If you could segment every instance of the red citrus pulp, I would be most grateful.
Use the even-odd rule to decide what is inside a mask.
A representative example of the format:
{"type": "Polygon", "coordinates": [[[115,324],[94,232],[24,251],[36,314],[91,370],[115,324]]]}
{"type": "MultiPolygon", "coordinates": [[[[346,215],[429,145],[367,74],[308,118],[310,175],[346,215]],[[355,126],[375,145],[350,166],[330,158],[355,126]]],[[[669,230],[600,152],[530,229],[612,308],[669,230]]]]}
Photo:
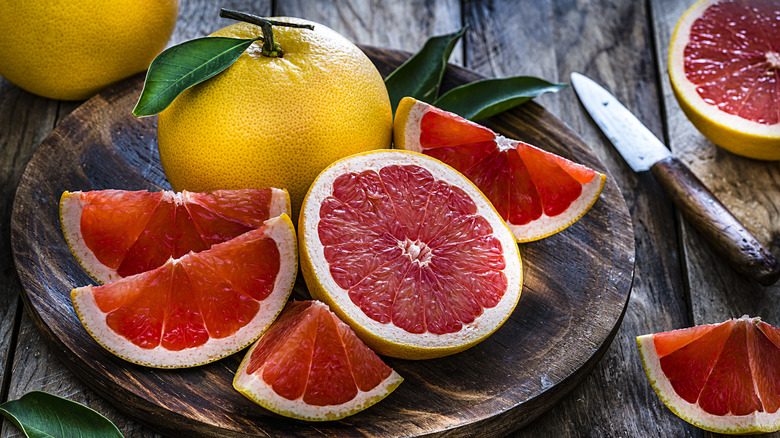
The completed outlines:
{"type": "Polygon", "coordinates": [[[715,432],[739,434],[780,430],[780,329],[773,327],[757,318],[744,317],[717,324],[711,324],[637,337],[637,341],[645,370],[652,385],[663,402],[677,415],[696,426],[715,432]]]}
{"type": "Polygon", "coordinates": [[[246,396],[267,409],[283,415],[306,420],[336,420],[363,410],[384,398],[398,386],[403,379],[362,342],[349,327],[341,321],[323,303],[316,301],[294,302],[288,304],[277,320],[249,351],[239,368],[234,379],[234,387],[246,396]]]}
{"type": "Polygon", "coordinates": [[[400,103],[396,113],[394,125],[395,148],[423,153],[449,164],[474,182],[487,197],[508,225],[519,242],[538,240],[565,229],[585,214],[595,202],[603,188],[606,176],[591,169],[523,142],[504,137],[483,126],[410,97],[405,97],[400,103]]]}

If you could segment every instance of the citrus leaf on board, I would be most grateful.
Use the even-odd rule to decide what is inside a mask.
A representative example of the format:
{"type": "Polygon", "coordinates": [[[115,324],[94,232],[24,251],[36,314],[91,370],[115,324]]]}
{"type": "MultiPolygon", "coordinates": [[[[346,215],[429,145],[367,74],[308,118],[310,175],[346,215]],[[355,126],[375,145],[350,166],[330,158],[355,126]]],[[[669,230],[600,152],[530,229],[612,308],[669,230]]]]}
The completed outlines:
{"type": "Polygon", "coordinates": [[[87,438],[104,438],[117,437],[122,438],[122,434],[112,422],[94,410],[78,403],[42,391],[32,391],[17,399],[0,404],[0,413],[15,425],[29,438],[49,438],[53,437],[64,438],[72,437],[87,438]]]}
{"type": "Polygon", "coordinates": [[[508,110],[545,93],[556,92],[566,87],[566,84],[552,83],[536,77],[526,76],[515,76],[506,78],[486,79],[466,84],[453,89],[438,98],[433,104],[439,108],[459,115],[464,118],[471,120],[479,120],[487,118],[508,110]]]}
{"type": "Polygon", "coordinates": [[[408,96],[428,102],[434,101],[438,95],[441,82],[449,57],[455,45],[465,32],[467,27],[465,26],[456,32],[429,38],[421,49],[390,74],[385,80],[393,112],[402,98],[408,96]]]}
{"type": "Polygon", "coordinates": [[[147,73],[142,93],[132,113],[137,117],[154,115],[162,111],[170,105],[177,96],[190,87],[212,77],[228,67],[255,41],[262,38],[245,39],[222,37],[204,37],[185,42],[167,49],[158,55],[152,62],[147,73]]]}

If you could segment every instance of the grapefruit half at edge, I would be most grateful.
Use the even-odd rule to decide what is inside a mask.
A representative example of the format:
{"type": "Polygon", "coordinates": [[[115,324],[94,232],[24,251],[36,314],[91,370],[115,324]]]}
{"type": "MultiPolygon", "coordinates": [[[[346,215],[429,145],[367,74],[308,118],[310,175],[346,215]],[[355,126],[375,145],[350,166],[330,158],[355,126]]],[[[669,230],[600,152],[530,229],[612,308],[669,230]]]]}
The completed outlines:
{"type": "Polygon", "coordinates": [[[71,297],[75,311],[85,328],[96,341],[116,356],[137,364],[161,368],[175,368],[190,367],[212,362],[241,350],[257,339],[273,321],[282,309],[291,293],[297,273],[297,250],[294,228],[288,216],[284,214],[268,220],[260,227],[198,253],[191,252],[179,259],[170,259],[160,267],[100,286],[86,286],[72,290],[71,297]]]}
{"type": "Polygon", "coordinates": [[[563,230],[579,220],[592,206],[598,198],[606,181],[605,175],[529,144],[504,137],[483,126],[410,97],[405,97],[401,101],[396,112],[394,126],[394,142],[396,148],[422,153],[438,159],[452,166],[474,182],[491,202],[512,231],[518,242],[527,242],[544,238],[563,230]]]}
{"type": "Polygon", "coordinates": [[[354,332],[322,303],[317,301],[293,301],[287,305],[277,320],[249,351],[238,369],[233,384],[236,389],[250,399],[273,412],[294,418],[312,421],[335,420],[354,414],[371,406],[389,395],[404,380],[388,366],[356,336],[354,332]]]}
{"type": "Polygon", "coordinates": [[[701,0],[689,8],[679,20],[671,38],[668,57],[668,71],[673,91],[683,111],[692,123],[708,140],[735,154],[762,160],[780,160],[780,16],[777,2],[767,1],[701,0]]]}
{"type": "Polygon", "coordinates": [[[312,296],[325,302],[378,354],[410,359],[438,357],[461,351],[483,340],[500,327],[513,311],[519,299],[522,286],[522,264],[514,237],[490,203],[473,183],[451,167],[435,159],[413,152],[390,150],[357,154],[334,163],[318,176],[304,200],[298,228],[302,272],[312,296]]]}
{"type": "Polygon", "coordinates": [[[290,212],[290,198],[285,190],[272,188],[260,190],[221,190],[210,193],[203,193],[163,191],[159,192],[112,190],[64,192],[60,201],[60,219],[63,233],[72,252],[87,273],[102,284],[158,267],[172,257],[176,260],[191,251],[198,252],[263,225],[266,220],[290,212]]]}
{"type": "Polygon", "coordinates": [[[641,336],[637,340],[640,354],[645,371],[653,388],[667,407],[684,420],[696,426],[713,432],[731,434],[745,434],[780,430],[780,330],[756,318],[744,317],[717,324],[702,325],[689,328],[641,336]]]}

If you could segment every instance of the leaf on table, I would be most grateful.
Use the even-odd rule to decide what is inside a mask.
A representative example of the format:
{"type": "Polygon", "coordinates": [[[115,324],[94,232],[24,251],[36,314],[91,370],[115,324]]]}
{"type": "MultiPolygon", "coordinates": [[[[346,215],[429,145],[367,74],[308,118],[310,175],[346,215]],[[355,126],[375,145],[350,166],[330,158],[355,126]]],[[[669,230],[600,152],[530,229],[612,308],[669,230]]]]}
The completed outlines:
{"type": "Polygon", "coordinates": [[[449,34],[432,37],[428,39],[420,51],[415,54],[384,79],[389,94],[393,113],[401,99],[407,96],[430,103],[434,101],[438,95],[441,82],[450,55],[455,45],[465,32],[467,27],[463,26],[459,31],[449,34]]]}
{"type": "Polygon", "coordinates": [[[167,49],[158,55],[152,62],[147,73],[142,93],[133,111],[136,117],[153,115],[162,111],[170,105],[176,97],[188,88],[214,76],[228,67],[239,58],[242,53],[255,41],[262,38],[245,39],[222,37],[204,37],[185,42],[167,49]]]}
{"type": "Polygon", "coordinates": [[[122,438],[122,434],[113,423],[97,412],[81,404],[42,391],[32,391],[17,399],[0,404],[0,413],[20,429],[29,438],[109,438],[113,437],[122,438]]]}
{"type": "Polygon", "coordinates": [[[493,116],[526,102],[542,94],[550,92],[556,92],[566,87],[566,84],[554,83],[538,78],[529,76],[517,76],[508,78],[490,79],[485,79],[466,84],[453,89],[438,98],[433,105],[444,110],[454,113],[471,120],[479,120],[493,116]]]}

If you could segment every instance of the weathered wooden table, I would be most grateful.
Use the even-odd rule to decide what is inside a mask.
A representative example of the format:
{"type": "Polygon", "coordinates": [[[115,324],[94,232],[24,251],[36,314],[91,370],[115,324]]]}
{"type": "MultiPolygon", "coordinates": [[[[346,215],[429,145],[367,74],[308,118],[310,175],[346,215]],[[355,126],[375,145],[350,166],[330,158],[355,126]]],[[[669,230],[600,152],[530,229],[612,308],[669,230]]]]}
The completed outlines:
{"type": "MultiPolygon", "coordinates": [[[[684,117],[672,95],[666,71],[666,48],[675,23],[691,0],[583,0],[461,1],[457,0],[361,1],[191,1],[181,1],[179,19],[171,44],[202,36],[230,23],[217,17],[219,6],[261,14],[303,17],[332,27],[357,43],[410,51],[418,50],[428,35],[448,33],[468,24],[470,28],[463,43],[457,46],[451,60],[487,76],[534,75],[565,83],[572,71],[582,72],[608,87],[666,143],[773,253],[780,257],[780,163],[748,160],[720,150],[701,136],[684,117]]],[[[570,88],[536,100],[579,134],[615,177],[631,213],[636,244],[636,267],[629,305],[614,342],[593,372],[558,404],[512,436],[712,436],[687,424],[666,409],[647,382],[634,342],[637,335],[714,322],[749,313],[777,326],[780,322],[779,285],[764,288],[737,275],[680,216],[649,174],[634,174],[590,120],[570,88]]],[[[23,307],[10,249],[9,224],[15,191],[26,164],[41,142],[80,102],[56,102],[29,94],[0,78],[0,302],[0,401],[11,400],[33,390],[47,391],[89,405],[115,422],[126,437],[158,437],[154,431],[123,415],[73,376],[47,346],[23,307]]],[[[4,421],[0,438],[22,436],[14,426],[4,421]]]]}

